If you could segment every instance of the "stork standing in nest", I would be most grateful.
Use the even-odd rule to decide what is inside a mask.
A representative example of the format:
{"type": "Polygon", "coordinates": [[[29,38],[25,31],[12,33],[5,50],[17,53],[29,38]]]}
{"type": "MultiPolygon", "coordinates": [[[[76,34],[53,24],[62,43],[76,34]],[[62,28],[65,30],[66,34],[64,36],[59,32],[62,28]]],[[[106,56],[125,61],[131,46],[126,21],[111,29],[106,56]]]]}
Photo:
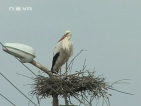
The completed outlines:
{"type": "Polygon", "coordinates": [[[72,35],[71,31],[66,31],[64,35],[58,42],[57,46],[55,47],[53,60],[52,63],[52,67],[51,69],[52,73],[58,73],[58,72],[60,68],[60,77],[61,75],[61,66],[66,63],[66,77],[67,75],[67,70],[68,68],[67,63],[69,59],[73,54],[73,42],[70,41],[72,35]]]}

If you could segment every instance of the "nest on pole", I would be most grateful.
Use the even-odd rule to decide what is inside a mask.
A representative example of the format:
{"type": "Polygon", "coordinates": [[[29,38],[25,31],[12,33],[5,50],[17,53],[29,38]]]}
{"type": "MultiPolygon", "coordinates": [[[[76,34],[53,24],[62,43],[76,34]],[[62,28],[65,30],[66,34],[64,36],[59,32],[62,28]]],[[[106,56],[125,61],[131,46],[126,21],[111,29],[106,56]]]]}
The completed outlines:
{"type": "Polygon", "coordinates": [[[39,76],[33,79],[34,83],[33,85],[32,83],[32,88],[31,95],[35,95],[39,97],[41,99],[52,96],[53,95],[55,95],[64,96],[62,95],[67,94],[67,96],[76,98],[77,99],[80,101],[86,101],[88,95],[91,95],[91,100],[92,102],[92,98],[101,98],[99,97],[107,98],[108,96],[108,89],[109,85],[105,82],[105,78],[104,78],[101,76],[96,77],[94,76],[94,72],[91,72],[91,73],[87,70],[85,73],[87,72],[87,75],[85,75],[84,76],[84,72],[80,72],[79,72],[75,74],[70,75],[66,76],[68,77],[64,76],[63,75],[61,79],[60,76],[56,76],[52,78],[48,77],[43,77],[45,76],[37,75],[39,76]],[[81,100],[80,98],[81,96],[81,100]]]}

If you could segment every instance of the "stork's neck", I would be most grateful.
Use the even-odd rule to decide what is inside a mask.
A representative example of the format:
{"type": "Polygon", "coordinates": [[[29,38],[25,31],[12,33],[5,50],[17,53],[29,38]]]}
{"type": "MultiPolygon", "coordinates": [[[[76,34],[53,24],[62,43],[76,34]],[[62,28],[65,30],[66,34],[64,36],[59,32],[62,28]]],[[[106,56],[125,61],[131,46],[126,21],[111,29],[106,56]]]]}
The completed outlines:
{"type": "Polygon", "coordinates": [[[62,40],[62,45],[63,49],[65,49],[69,51],[69,43],[70,39],[68,39],[67,37],[62,40]]]}
{"type": "Polygon", "coordinates": [[[67,39],[70,40],[71,38],[71,36],[68,36],[67,39]]]}

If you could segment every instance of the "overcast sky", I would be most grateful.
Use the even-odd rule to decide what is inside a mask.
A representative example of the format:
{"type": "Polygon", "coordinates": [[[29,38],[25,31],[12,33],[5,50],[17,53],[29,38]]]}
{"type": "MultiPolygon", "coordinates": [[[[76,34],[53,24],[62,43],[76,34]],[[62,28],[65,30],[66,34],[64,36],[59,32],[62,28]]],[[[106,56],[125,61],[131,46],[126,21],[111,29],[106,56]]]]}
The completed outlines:
{"type": "MultiPolygon", "coordinates": [[[[84,49],[88,51],[82,53],[76,59],[73,66],[73,73],[82,69],[83,63],[86,58],[86,69],[93,70],[95,66],[96,73],[95,76],[102,75],[106,77],[106,81],[111,83],[118,80],[123,79],[132,79],[128,82],[131,84],[121,84],[115,85],[115,89],[135,94],[132,96],[128,95],[109,90],[112,95],[109,99],[110,99],[111,106],[141,106],[141,96],[140,98],[141,90],[141,76],[141,46],[141,0],[74,0],[33,0],[0,0],[0,41],[3,43],[20,43],[28,45],[34,48],[37,57],[34,59],[45,66],[49,69],[51,68],[52,59],[54,47],[56,46],[57,42],[63,35],[66,30],[71,30],[72,34],[72,40],[74,44],[74,57],[80,50],[84,49]],[[18,12],[14,11],[9,11],[9,7],[32,7],[32,11],[22,11],[18,12]]],[[[24,77],[15,73],[18,73],[26,75],[30,77],[33,76],[27,69],[12,56],[2,51],[1,47],[0,56],[1,63],[0,72],[3,74],[26,95],[30,98],[33,98],[28,94],[31,90],[30,86],[26,86],[26,84],[31,84],[34,82],[32,80],[24,77]]],[[[22,95],[1,76],[0,77],[0,92],[17,106],[28,106],[28,100],[22,95]]],[[[47,98],[42,100],[41,101],[41,106],[52,106],[52,98],[47,98]]],[[[10,103],[0,96],[0,106],[12,106],[10,103]]],[[[27,63],[26,64],[29,68],[37,74],[38,74],[39,69],[27,63]]],[[[64,104],[64,99],[59,98],[59,104],[64,104]]],[[[78,101],[72,98],[72,102],[78,106],[78,101]]],[[[32,100],[37,104],[36,96],[32,100]]],[[[101,106],[102,101],[101,99],[98,106],[101,106]]],[[[31,102],[29,106],[34,106],[31,102]]],[[[65,66],[61,69],[65,70],[65,66]]],[[[92,103],[95,104],[96,100],[92,103]]],[[[42,74],[46,76],[48,75],[42,74]]]]}

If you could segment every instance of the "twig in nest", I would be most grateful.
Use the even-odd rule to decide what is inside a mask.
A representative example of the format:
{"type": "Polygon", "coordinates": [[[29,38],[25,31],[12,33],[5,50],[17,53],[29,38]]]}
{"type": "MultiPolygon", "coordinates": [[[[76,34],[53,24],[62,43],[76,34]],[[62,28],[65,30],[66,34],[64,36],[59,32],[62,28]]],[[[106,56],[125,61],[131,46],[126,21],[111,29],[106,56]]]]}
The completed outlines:
{"type": "Polygon", "coordinates": [[[135,95],[130,93],[129,93],[117,90],[113,88],[109,88],[109,89],[122,93],[130,95],[135,95]]]}
{"type": "Polygon", "coordinates": [[[113,86],[115,84],[120,83],[118,82],[123,83],[128,83],[126,82],[121,82],[119,81],[128,80],[132,80],[130,79],[122,79],[120,80],[119,80],[115,82],[112,84],[110,85],[113,86]]]}
{"type": "Polygon", "coordinates": [[[70,67],[71,63],[72,65],[74,60],[82,51],[88,51],[86,50],[81,50],[71,61],[68,66],[68,71],[67,72],[71,70],[70,67]]]}

